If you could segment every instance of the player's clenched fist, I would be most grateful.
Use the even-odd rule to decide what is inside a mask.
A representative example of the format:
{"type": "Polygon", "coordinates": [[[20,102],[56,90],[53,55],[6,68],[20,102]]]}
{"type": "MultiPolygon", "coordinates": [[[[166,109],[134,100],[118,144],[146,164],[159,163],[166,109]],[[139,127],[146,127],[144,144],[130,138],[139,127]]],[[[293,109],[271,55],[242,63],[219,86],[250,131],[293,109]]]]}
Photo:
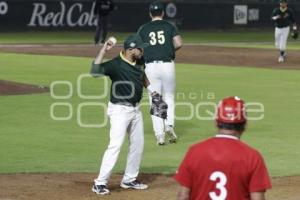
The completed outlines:
{"type": "Polygon", "coordinates": [[[109,37],[108,39],[105,43],[103,49],[104,47],[105,51],[108,51],[114,47],[117,42],[117,39],[116,38],[112,36],[113,37],[109,37]]]}

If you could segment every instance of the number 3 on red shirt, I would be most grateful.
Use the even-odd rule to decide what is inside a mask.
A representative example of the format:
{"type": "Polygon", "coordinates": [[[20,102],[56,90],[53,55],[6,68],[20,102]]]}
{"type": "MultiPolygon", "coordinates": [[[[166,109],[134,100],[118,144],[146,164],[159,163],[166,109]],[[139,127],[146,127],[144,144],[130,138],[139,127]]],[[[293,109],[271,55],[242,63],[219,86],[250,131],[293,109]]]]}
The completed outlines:
{"type": "Polygon", "coordinates": [[[210,192],[209,195],[212,200],[225,200],[227,196],[227,191],[225,187],[226,183],[227,183],[227,179],[226,175],[222,172],[218,171],[216,171],[212,173],[210,177],[210,180],[214,181],[218,181],[216,180],[219,179],[219,181],[216,185],[216,189],[219,189],[221,194],[217,195],[216,192],[210,192]]]}

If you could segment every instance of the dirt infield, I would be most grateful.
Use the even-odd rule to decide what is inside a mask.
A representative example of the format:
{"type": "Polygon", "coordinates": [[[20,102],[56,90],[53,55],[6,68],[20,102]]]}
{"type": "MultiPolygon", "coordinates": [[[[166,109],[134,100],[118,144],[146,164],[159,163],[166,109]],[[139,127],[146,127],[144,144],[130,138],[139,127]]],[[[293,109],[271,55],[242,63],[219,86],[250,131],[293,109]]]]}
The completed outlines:
{"type": "MultiPolygon", "coordinates": [[[[140,178],[143,182],[149,184],[149,189],[144,191],[130,190],[125,190],[120,188],[119,184],[122,177],[121,175],[113,175],[109,185],[111,191],[111,195],[103,196],[99,196],[92,192],[91,189],[96,174],[72,173],[64,173],[60,174],[23,174],[1,175],[0,178],[0,200],[16,200],[20,199],[41,200],[85,200],[89,199],[122,200],[171,200],[176,199],[176,195],[177,185],[171,176],[157,175],[141,175],[140,178]]],[[[273,189],[267,192],[267,199],[272,200],[300,200],[300,176],[295,177],[272,178],[273,189]]]]}
{"type": "MultiPolygon", "coordinates": [[[[277,58],[278,58],[278,54],[277,50],[271,49],[240,48],[217,47],[213,46],[197,45],[185,45],[177,54],[176,62],[181,63],[207,64],[212,65],[222,65],[238,67],[257,67],[262,68],[285,69],[300,69],[300,60],[299,51],[293,50],[289,50],[288,53],[287,62],[283,63],[278,63],[277,58]]],[[[86,57],[94,58],[99,48],[93,45],[0,45],[0,52],[28,53],[32,54],[55,55],[62,55],[86,57]]],[[[122,48],[118,46],[107,53],[107,57],[111,58],[117,54],[122,48]]]]}
{"type": "MultiPolygon", "coordinates": [[[[176,198],[177,185],[171,176],[151,174],[142,174],[139,179],[148,184],[150,189],[143,191],[124,190],[118,186],[122,176],[117,174],[112,175],[109,186],[113,194],[106,196],[98,196],[91,192],[91,187],[96,174],[84,173],[52,173],[50,174],[20,174],[0,175],[0,200],[13,200],[17,199],[44,200],[77,200],[97,199],[116,200],[170,200],[176,198]]],[[[247,48],[230,48],[206,46],[186,45],[177,53],[177,63],[188,63],[231,66],[236,67],[252,67],[278,69],[300,69],[300,60],[299,51],[288,51],[288,60],[284,63],[277,63],[277,57],[278,53],[276,50],[247,48]]],[[[99,47],[88,45],[0,45],[0,52],[7,52],[37,54],[50,55],[62,55],[86,57],[94,58],[99,47]]],[[[272,200],[300,200],[300,176],[292,177],[278,177],[272,179],[273,189],[267,192],[267,199],[272,200]]],[[[30,93],[49,92],[48,88],[5,81],[0,81],[0,95],[10,95],[30,93]]],[[[121,50],[120,46],[108,53],[108,59],[114,56],[121,50]]]]}
{"type": "Polygon", "coordinates": [[[0,96],[3,95],[18,95],[29,94],[33,94],[40,93],[49,92],[49,88],[41,85],[39,86],[27,84],[14,82],[8,81],[0,80],[0,96]]]}

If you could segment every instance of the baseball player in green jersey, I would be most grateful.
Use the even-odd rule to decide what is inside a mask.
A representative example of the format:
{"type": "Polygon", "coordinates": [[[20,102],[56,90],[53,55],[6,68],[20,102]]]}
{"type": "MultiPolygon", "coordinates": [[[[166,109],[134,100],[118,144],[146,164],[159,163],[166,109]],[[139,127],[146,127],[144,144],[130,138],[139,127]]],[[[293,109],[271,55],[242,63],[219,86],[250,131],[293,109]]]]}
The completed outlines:
{"type": "Polygon", "coordinates": [[[284,62],[286,58],[286,49],[288,37],[290,30],[290,25],[292,25],[293,31],[297,31],[297,26],[296,24],[294,15],[292,11],[288,8],[286,0],[280,0],[279,2],[280,6],[279,7],[274,9],[272,13],[272,19],[275,23],[275,45],[278,50],[279,48],[280,54],[278,60],[278,62],[284,62]]]}
{"type": "MultiPolygon", "coordinates": [[[[167,115],[167,119],[164,120],[156,116],[151,115],[154,130],[158,145],[165,145],[165,134],[169,135],[169,140],[172,144],[176,142],[177,137],[174,131],[175,101],[174,103],[175,83],[175,65],[174,61],[175,57],[175,52],[182,47],[182,40],[176,27],[163,19],[164,13],[164,5],[160,2],[157,1],[150,4],[149,10],[151,19],[151,21],[141,26],[137,33],[143,40],[145,42],[151,45],[144,50],[144,58],[146,66],[145,72],[151,84],[152,90],[154,90],[161,94],[168,106],[167,115]]],[[[149,98],[151,103],[151,94],[149,98]]]]}
{"type": "Polygon", "coordinates": [[[107,187],[108,180],[117,161],[121,148],[127,134],[128,137],[129,145],[126,168],[120,187],[127,189],[129,188],[142,190],[148,188],[148,186],[138,181],[137,178],[142,157],[144,145],[144,133],[142,113],[139,108],[139,103],[142,97],[143,90],[143,86],[149,86],[149,83],[144,73],[144,64],[141,60],[143,54],[143,50],[148,44],[144,43],[138,35],[132,35],[127,38],[124,43],[124,48],[118,56],[107,62],[102,62],[105,53],[111,49],[113,45],[109,40],[104,44],[98,55],[92,65],[91,74],[95,77],[102,75],[108,76],[112,82],[111,87],[110,102],[108,103],[107,114],[110,119],[110,142],[103,156],[99,175],[94,181],[95,183],[92,188],[92,191],[98,194],[105,195],[111,193],[107,187]]]}

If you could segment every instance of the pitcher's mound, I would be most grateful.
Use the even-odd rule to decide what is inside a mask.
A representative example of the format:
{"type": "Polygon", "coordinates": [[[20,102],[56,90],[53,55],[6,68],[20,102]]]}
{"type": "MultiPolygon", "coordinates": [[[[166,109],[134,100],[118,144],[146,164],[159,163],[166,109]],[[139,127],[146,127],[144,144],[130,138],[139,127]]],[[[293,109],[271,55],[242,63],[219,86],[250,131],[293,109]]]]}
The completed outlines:
{"type": "MultiPolygon", "coordinates": [[[[93,184],[93,180],[98,174],[86,173],[41,173],[37,174],[0,174],[0,200],[16,200],[20,199],[31,200],[172,200],[176,199],[178,187],[178,185],[170,175],[150,174],[140,174],[139,179],[144,183],[149,184],[149,189],[143,190],[123,189],[119,186],[123,176],[120,174],[113,174],[110,179],[108,186],[111,191],[111,195],[101,196],[94,193],[90,190],[93,184]]],[[[273,188],[266,193],[267,199],[274,200],[299,200],[300,188],[300,176],[294,176],[292,177],[283,177],[273,178],[272,181],[273,188]]]]}
{"type": "Polygon", "coordinates": [[[21,83],[8,81],[2,80],[0,80],[0,95],[22,95],[27,94],[42,93],[49,92],[49,88],[41,85],[37,86],[38,85],[33,85],[21,83]]]}

